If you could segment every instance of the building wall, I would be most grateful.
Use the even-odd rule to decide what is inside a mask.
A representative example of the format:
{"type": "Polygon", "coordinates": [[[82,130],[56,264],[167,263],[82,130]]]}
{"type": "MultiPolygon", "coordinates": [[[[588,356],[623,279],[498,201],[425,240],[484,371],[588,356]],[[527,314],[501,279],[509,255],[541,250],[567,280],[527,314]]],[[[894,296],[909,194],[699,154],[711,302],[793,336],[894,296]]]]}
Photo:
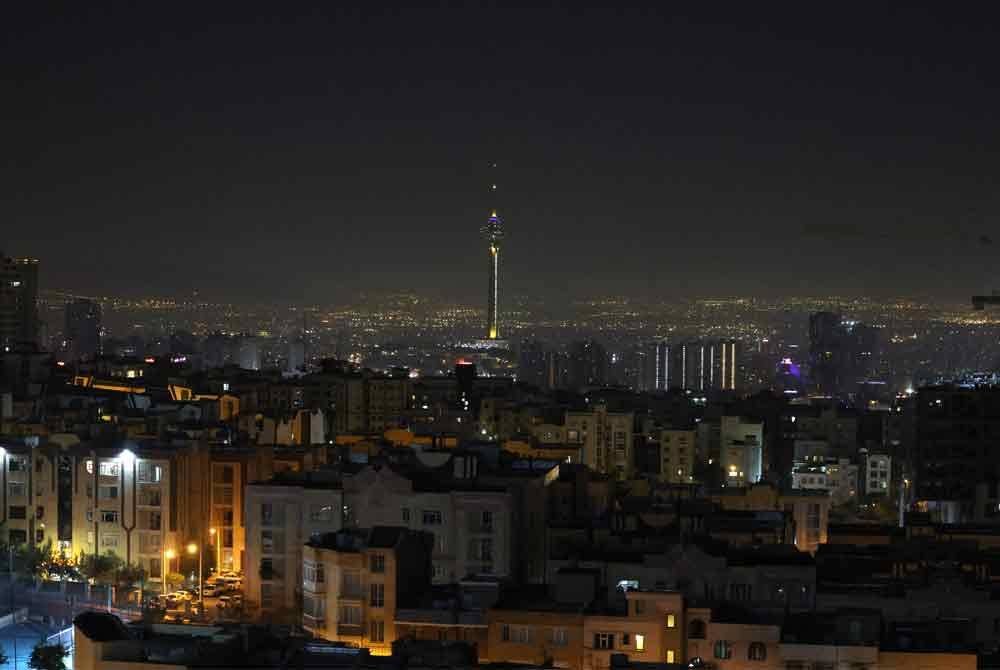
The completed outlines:
{"type": "Polygon", "coordinates": [[[974,670],[977,666],[977,655],[972,653],[918,652],[880,651],[878,658],[879,670],[974,670]]]}
{"type": "Polygon", "coordinates": [[[433,557],[434,583],[452,583],[471,573],[483,573],[501,576],[512,575],[512,499],[508,493],[496,491],[453,491],[431,492],[414,491],[410,481],[386,468],[368,468],[344,480],[345,527],[370,528],[377,526],[401,526],[432,533],[435,539],[433,557]],[[485,560],[483,553],[486,549],[490,555],[493,560],[485,560]],[[484,513],[489,515],[488,524],[484,524],[484,513]]]}
{"type": "Polygon", "coordinates": [[[704,662],[722,670],[779,670],[784,667],[780,649],[780,630],[778,626],[761,625],[749,623],[724,623],[711,621],[711,611],[705,609],[699,609],[688,612],[689,628],[689,635],[697,635],[688,639],[688,658],[701,658],[704,662]],[[700,630],[704,630],[704,636],[700,636],[700,630]],[[753,646],[753,657],[751,657],[751,646],[753,646]],[[690,625],[696,621],[702,624],[690,625]]]}
{"type": "Polygon", "coordinates": [[[257,484],[246,487],[246,539],[244,596],[249,607],[270,610],[295,607],[296,589],[301,580],[303,545],[313,535],[341,530],[342,524],[343,495],[339,489],[309,489],[299,486],[279,486],[268,484],[257,484]],[[269,579],[262,578],[261,567],[265,559],[270,561],[272,568],[269,579]]]}
{"type": "Polygon", "coordinates": [[[630,413],[622,413],[608,412],[605,405],[599,404],[590,412],[567,412],[565,417],[566,437],[567,444],[581,446],[583,462],[597,472],[610,475],[619,480],[629,479],[633,475],[634,467],[633,444],[634,414],[630,413]]]}
{"type": "Polygon", "coordinates": [[[664,429],[659,432],[660,461],[660,481],[671,483],[690,483],[693,473],[696,456],[696,430],[682,430],[664,429]]]}
{"type": "Polygon", "coordinates": [[[522,610],[491,610],[487,613],[488,641],[486,649],[480,651],[480,662],[540,664],[548,658],[552,660],[554,667],[578,670],[582,669],[585,643],[583,617],[581,613],[567,612],[537,612],[522,610]]]}

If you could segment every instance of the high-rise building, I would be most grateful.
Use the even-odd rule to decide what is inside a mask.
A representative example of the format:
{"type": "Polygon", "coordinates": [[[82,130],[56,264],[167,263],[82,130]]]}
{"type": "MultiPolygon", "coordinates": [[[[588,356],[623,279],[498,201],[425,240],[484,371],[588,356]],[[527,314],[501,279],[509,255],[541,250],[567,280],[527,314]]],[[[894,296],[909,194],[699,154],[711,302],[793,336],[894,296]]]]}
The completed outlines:
{"type": "Polygon", "coordinates": [[[101,320],[102,314],[100,305],[90,300],[84,299],[78,299],[66,305],[65,312],[65,341],[71,360],[92,359],[101,353],[101,320]]]}
{"type": "Polygon", "coordinates": [[[656,344],[654,350],[656,389],[667,389],[673,387],[694,391],[704,392],[712,390],[735,390],[740,381],[740,371],[737,354],[738,350],[736,341],[692,340],[670,345],[664,342],[656,344]]]}
{"type": "MultiPolygon", "coordinates": [[[[489,245],[489,281],[487,307],[487,337],[494,340],[500,338],[499,308],[500,288],[500,263],[501,241],[504,236],[501,219],[494,207],[487,222],[481,231],[489,245]]],[[[495,193],[497,184],[492,184],[491,191],[495,193]]]]}
{"type": "Polygon", "coordinates": [[[38,261],[34,259],[18,258],[9,258],[0,253],[0,347],[12,348],[17,344],[37,344],[39,324],[37,303],[38,283],[38,261]]]}
{"type": "Polygon", "coordinates": [[[814,388],[821,393],[828,395],[849,395],[857,393],[859,383],[872,380],[881,374],[880,338],[878,329],[855,321],[842,319],[840,315],[829,312],[820,312],[811,315],[809,325],[810,349],[810,372],[814,388]]]}

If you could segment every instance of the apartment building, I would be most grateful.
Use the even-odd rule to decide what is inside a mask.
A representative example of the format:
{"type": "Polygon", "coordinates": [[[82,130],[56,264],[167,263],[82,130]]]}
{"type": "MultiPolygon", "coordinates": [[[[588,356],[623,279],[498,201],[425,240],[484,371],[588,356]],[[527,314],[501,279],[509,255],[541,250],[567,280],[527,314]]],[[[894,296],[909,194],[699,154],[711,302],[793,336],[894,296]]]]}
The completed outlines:
{"type": "Polygon", "coordinates": [[[726,510],[764,511],[769,510],[785,511],[791,515],[795,525],[794,545],[801,551],[814,552],[819,544],[826,544],[829,509],[831,505],[831,498],[823,491],[793,490],[783,490],[769,483],[760,483],[747,487],[727,487],[709,493],[709,498],[726,510]]]}
{"type": "Polygon", "coordinates": [[[315,537],[339,531],[342,527],[344,502],[339,480],[321,472],[303,473],[287,472],[268,481],[250,483],[246,490],[246,541],[244,594],[248,607],[264,610],[288,609],[295,606],[297,590],[303,579],[302,566],[303,544],[315,537]]]}
{"type": "Polygon", "coordinates": [[[633,591],[626,592],[626,611],[587,615],[584,619],[584,646],[582,664],[583,670],[604,670],[612,666],[611,655],[624,652],[632,660],[645,662],[680,663],[687,660],[684,631],[684,600],[681,594],[675,592],[633,591]]]}
{"type": "Polygon", "coordinates": [[[468,575],[509,576],[513,569],[513,502],[511,496],[503,486],[488,486],[477,480],[477,460],[472,455],[456,455],[438,469],[405,468],[374,464],[344,478],[344,528],[367,528],[396,525],[431,533],[434,537],[433,566],[433,583],[453,583],[468,575]]]}
{"type": "Polygon", "coordinates": [[[314,635],[328,640],[351,643],[368,648],[374,655],[390,655],[392,642],[397,639],[395,617],[397,608],[418,606],[421,596],[430,588],[430,565],[433,540],[429,534],[400,527],[379,526],[371,529],[353,529],[319,535],[310,540],[302,549],[303,626],[314,635]]]}
{"type": "Polygon", "coordinates": [[[625,413],[609,411],[604,403],[597,403],[588,411],[567,411],[565,417],[566,444],[581,447],[583,462],[597,472],[609,475],[619,480],[630,479],[634,470],[633,443],[634,415],[630,412],[625,413]]]}
{"type": "Polygon", "coordinates": [[[655,437],[659,447],[660,467],[659,481],[670,483],[690,483],[693,477],[694,467],[696,460],[696,430],[661,429],[655,437]]]}

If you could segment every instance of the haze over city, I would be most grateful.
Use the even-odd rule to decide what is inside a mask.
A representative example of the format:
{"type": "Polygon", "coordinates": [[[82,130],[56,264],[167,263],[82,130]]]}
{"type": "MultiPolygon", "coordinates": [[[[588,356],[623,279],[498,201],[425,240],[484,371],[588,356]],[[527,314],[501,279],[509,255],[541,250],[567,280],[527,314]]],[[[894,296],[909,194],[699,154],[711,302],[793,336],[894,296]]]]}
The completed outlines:
{"type": "Polygon", "coordinates": [[[458,300],[479,296],[478,229],[490,210],[489,184],[495,181],[509,234],[505,259],[510,295],[545,298],[830,295],[917,296],[949,300],[990,289],[996,250],[982,243],[998,213],[991,162],[999,139],[992,117],[1000,99],[989,79],[993,36],[976,12],[954,16],[944,7],[827,12],[817,21],[810,9],[610,7],[567,5],[396,8],[339,4],[302,13],[286,8],[242,15],[210,4],[195,16],[163,7],[68,8],[57,14],[32,3],[11,9],[4,24],[3,56],[13,94],[5,107],[5,251],[48,260],[42,287],[93,294],[188,296],[194,290],[219,301],[317,302],[349,299],[363,289],[410,290],[458,300]]]}

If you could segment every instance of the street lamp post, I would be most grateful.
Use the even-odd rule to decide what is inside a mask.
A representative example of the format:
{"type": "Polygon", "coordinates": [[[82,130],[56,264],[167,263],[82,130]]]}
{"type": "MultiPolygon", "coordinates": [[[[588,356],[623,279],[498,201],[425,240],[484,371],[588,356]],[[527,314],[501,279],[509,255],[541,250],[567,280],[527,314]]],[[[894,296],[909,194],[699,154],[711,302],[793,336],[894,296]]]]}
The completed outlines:
{"type": "Polygon", "coordinates": [[[168,563],[177,555],[171,548],[164,551],[164,560],[161,566],[161,592],[165,595],[167,591],[167,581],[168,563]]]}
{"type": "Polygon", "coordinates": [[[193,556],[197,551],[198,557],[198,583],[199,605],[199,609],[202,614],[204,613],[203,586],[203,553],[197,543],[190,543],[187,547],[188,554],[193,556]]]}
{"type": "Polygon", "coordinates": [[[221,572],[221,539],[217,529],[213,527],[208,530],[213,539],[213,544],[215,545],[216,557],[215,571],[217,575],[221,572]]]}

